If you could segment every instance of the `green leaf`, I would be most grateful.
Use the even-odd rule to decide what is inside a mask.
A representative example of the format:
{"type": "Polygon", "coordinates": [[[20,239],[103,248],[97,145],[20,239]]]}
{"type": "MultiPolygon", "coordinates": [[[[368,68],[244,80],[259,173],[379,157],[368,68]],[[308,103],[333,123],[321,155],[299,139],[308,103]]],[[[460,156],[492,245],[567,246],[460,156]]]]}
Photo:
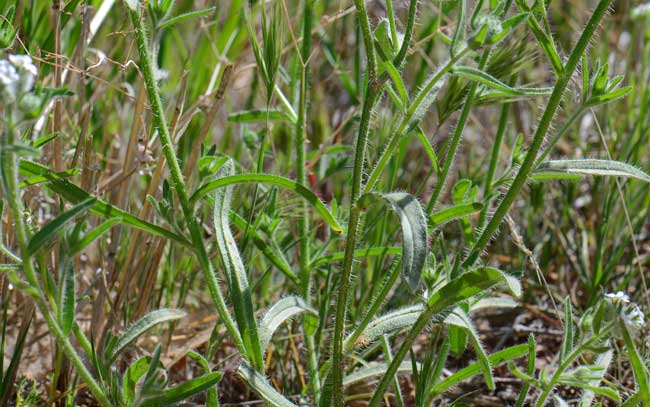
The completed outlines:
{"type": "MultiPolygon", "coordinates": [[[[462,369],[448,377],[433,387],[430,392],[431,394],[436,395],[441,394],[457,384],[474,376],[480,373],[482,369],[481,363],[476,362],[462,369]]],[[[528,353],[528,344],[520,344],[491,354],[488,358],[489,363],[493,366],[497,366],[505,362],[520,358],[528,353]]]]}
{"type": "MultiPolygon", "coordinates": [[[[370,379],[382,376],[386,373],[388,366],[386,363],[378,363],[370,366],[361,368],[344,377],[343,382],[343,386],[346,387],[359,383],[367,382],[370,379]]],[[[397,370],[397,374],[406,373],[411,373],[413,368],[412,362],[403,362],[397,370]]]]}
{"type": "MultiPolygon", "coordinates": [[[[388,313],[375,319],[368,324],[354,345],[361,346],[366,346],[378,340],[384,335],[391,335],[413,325],[425,308],[423,304],[417,304],[415,305],[406,307],[395,310],[388,313]]],[[[352,339],[352,334],[346,338],[344,348],[351,346],[347,343],[352,339]]]]}
{"type": "Polygon", "coordinates": [[[191,198],[191,203],[194,204],[200,199],[215,190],[237,184],[252,183],[266,183],[283,187],[296,193],[309,202],[323,218],[335,233],[340,233],[342,229],[334,217],[323,203],[313,192],[302,185],[292,180],[279,176],[268,174],[238,174],[223,177],[204,184],[195,191],[191,198]]]}
{"type": "MultiPolygon", "coordinates": [[[[233,188],[231,184],[225,188],[216,189],[214,193],[214,204],[213,217],[218,251],[228,279],[230,295],[238,327],[248,355],[256,368],[263,369],[263,354],[257,330],[257,322],[255,318],[249,280],[234,237],[231,232],[229,215],[233,188]]],[[[231,175],[234,171],[234,165],[230,159],[217,171],[220,177],[231,175]]]]}
{"type": "Polygon", "coordinates": [[[284,121],[291,122],[291,118],[283,111],[270,109],[270,110],[263,109],[265,110],[252,110],[236,112],[229,114],[227,121],[239,123],[264,123],[268,120],[270,122],[279,122],[284,121]]]}
{"type": "Polygon", "coordinates": [[[452,70],[453,73],[459,76],[472,80],[477,81],[491,88],[502,92],[503,96],[515,97],[516,96],[541,96],[550,95],[553,88],[514,88],[500,81],[488,73],[472,67],[464,66],[455,66],[452,70]]]}
{"type": "Polygon", "coordinates": [[[63,213],[46,225],[30,239],[27,249],[29,254],[33,254],[38,250],[44,247],[46,243],[55,238],[59,231],[60,231],[69,223],[73,221],[75,217],[84,213],[90,209],[96,202],[96,198],[89,198],[67,211],[63,213]]]}
{"type": "Polygon", "coordinates": [[[211,7],[202,10],[198,10],[182,14],[169,19],[160,24],[157,28],[160,30],[165,29],[189,19],[201,17],[213,13],[216,9],[216,7],[211,7]]]}
{"type": "Polygon", "coordinates": [[[480,341],[480,339],[474,325],[466,312],[459,307],[457,307],[445,318],[445,323],[457,326],[465,330],[472,342],[482,371],[488,388],[493,391],[495,388],[491,365],[488,357],[480,341]]]}
{"type": "Polygon", "coordinates": [[[156,397],[148,397],[142,404],[142,406],[149,406],[153,407],[158,406],[167,406],[174,405],[214,386],[220,381],[223,375],[221,372],[212,372],[187,381],[181,384],[165,390],[162,394],[156,397]]]}
{"type": "MultiPolygon", "coordinates": [[[[367,248],[356,249],[354,253],[354,258],[364,258],[380,256],[398,255],[402,253],[402,247],[371,247],[367,248]]],[[[311,269],[339,261],[344,259],[345,251],[340,251],[327,256],[320,256],[309,265],[309,269],[311,269]]]]}
{"type": "Polygon", "coordinates": [[[560,352],[560,363],[564,362],[565,358],[570,354],[574,346],[573,317],[573,313],[571,301],[570,296],[566,296],[564,304],[564,331],[562,344],[560,352]]]}
{"type": "Polygon", "coordinates": [[[76,242],[73,243],[69,249],[69,255],[72,256],[82,251],[99,237],[107,231],[112,227],[120,223],[120,218],[111,218],[94,228],[90,231],[82,238],[76,242]]]}
{"type": "MultiPolygon", "coordinates": [[[[207,395],[205,407],[217,407],[219,406],[217,390],[215,386],[214,386],[207,390],[207,395]]],[[[207,360],[204,356],[196,352],[190,350],[187,355],[189,357],[193,359],[198,362],[201,367],[207,372],[210,373],[211,369],[207,360]]]]}
{"type": "Polygon", "coordinates": [[[597,159],[583,159],[581,160],[556,160],[546,161],[540,164],[538,168],[543,171],[573,174],[611,176],[618,176],[638,179],[646,182],[650,182],[650,176],[641,170],[629,164],[617,161],[597,159]]]}
{"type": "Polygon", "coordinates": [[[90,208],[90,212],[98,216],[105,218],[112,218],[116,217],[121,219],[121,223],[176,242],[192,249],[191,243],[187,239],[159,226],[152,224],[113,206],[99,199],[95,198],[77,186],[64,179],[59,179],[46,167],[34,162],[26,160],[21,160],[19,169],[22,175],[28,176],[43,176],[48,177],[49,182],[45,186],[72,204],[77,204],[89,199],[95,199],[94,205],[90,208]]]}
{"type": "Polygon", "coordinates": [[[451,207],[443,209],[434,213],[430,217],[430,222],[433,228],[439,227],[447,223],[464,217],[480,211],[482,210],[483,204],[479,202],[469,203],[457,204],[451,207]]]}
{"type": "Polygon", "coordinates": [[[457,5],[458,9],[458,14],[456,30],[454,32],[450,48],[450,52],[452,57],[456,56],[464,46],[464,42],[466,34],[466,20],[467,0],[460,0],[457,5]]]}
{"type": "Polygon", "coordinates": [[[645,406],[650,405],[650,374],[644,362],[644,360],[639,353],[632,337],[624,320],[622,318],[619,322],[620,329],[622,333],[628,357],[638,387],[641,394],[641,398],[645,406]]]}
{"type": "Polygon", "coordinates": [[[69,178],[79,173],[79,170],[75,168],[76,169],[72,169],[60,172],[53,172],[45,176],[34,176],[20,182],[20,188],[24,188],[30,186],[36,185],[41,183],[48,182],[59,179],[69,178]]]}
{"type": "Polygon", "coordinates": [[[276,249],[273,245],[267,244],[254,227],[248,227],[247,229],[248,222],[233,210],[230,215],[232,221],[242,232],[248,229],[249,236],[255,245],[264,255],[268,260],[272,263],[288,278],[297,285],[299,284],[298,278],[292,269],[282,252],[276,249]]]}
{"type": "Polygon", "coordinates": [[[157,310],[152,311],[141,318],[125,331],[119,338],[108,359],[108,360],[112,361],[130,344],[143,334],[154,326],[161,323],[176,320],[182,318],[187,314],[184,311],[177,309],[162,308],[157,310]]]}
{"type": "Polygon", "coordinates": [[[61,291],[60,310],[61,314],[60,316],[61,328],[66,336],[70,335],[74,321],[76,302],[75,277],[73,266],[65,266],[63,270],[64,273],[63,278],[63,286],[61,291]]]}
{"type": "Polygon", "coordinates": [[[237,372],[248,385],[253,390],[271,407],[298,407],[283,396],[283,395],[276,391],[274,387],[270,385],[265,377],[259,373],[245,360],[243,360],[237,372]]]}
{"type": "Polygon", "coordinates": [[[627,95],[633,88],[632,86],[627,86],[609,92],[605,94],[596,96],[590,97],[584,105],[588,107],[593,107],[602,104],[607,103],[612,101],[623,97],[627,95]]]}
{"type": "Polygon", "coordinates": [[[125,372],[122,379],[122,392],[124,400],[124,404],[128,406],[132,404],[136,395],[136,387],[138,382],[148,370],[150,362],[150,357],[146,356],[138,359],[130,365],[125,372]]]}
{"type": "Polygon", "coordinates": [[[527,21],[528,25],[542,48],[555,72],[558,77],[564,71],[564,67],[558,54],[553,40],[551,36],[546,34],[542,29],[532,13],[531,13],[527,21]]]}
{"type": "Polygon", "coordinates": [[[301,297],[294,296],[285,297],[278,301],[270,308],[259,322],[259,335],[263,353],[269,344],[273,334],[282,323],[301,313],[309,313],[318,316],[318,312],[307,304],[301,297]]]}
{"type": "Polygon", "coordinates": [[[416,291],[419,285],[423,268],[426,260],[428,249],[427,223],[424,212],[418,200],[410,194],[399,192],[385,194],[373,193],[366,194],[360,198],[360,205],[365,206],[373,199],[380,198],[389,205],[399,218],[402,230],[402,272],[403,276],[408,283],[411,290],[416,291]]]}

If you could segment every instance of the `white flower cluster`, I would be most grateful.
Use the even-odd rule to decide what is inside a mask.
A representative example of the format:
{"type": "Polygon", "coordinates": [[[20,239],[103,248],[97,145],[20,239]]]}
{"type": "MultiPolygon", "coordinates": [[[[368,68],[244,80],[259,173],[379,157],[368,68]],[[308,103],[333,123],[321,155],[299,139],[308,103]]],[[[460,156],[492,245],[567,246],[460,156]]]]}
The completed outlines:
{"type": "Polygon", "coordinates": [[[645,3],[636,7],[631,10],[631,18],[634,20],[639,19],[645,17],[650,17],[650,3],[645,3]]]}
{"type": "Polygon", "coordinates": [[[9,104],[18,100],[22,95],[31,91],[34,86],[38,72],[29,55],[9,55],[8,59],[4,59],[0,60],[0,94],[2,98],[0,103],[5,104],[9,104]]]}
{"type": "Polygon", "coordinates": [[[629,296],[621,291],[616,292],[618,293],[608,293],[604,296],[609,302],[620,310],[620,316],[626,325],[627,326],[634,329],[639,329],[645,324],[645,316],[643,312],[639,307],[639,306],[631,302],[629,296]]]}

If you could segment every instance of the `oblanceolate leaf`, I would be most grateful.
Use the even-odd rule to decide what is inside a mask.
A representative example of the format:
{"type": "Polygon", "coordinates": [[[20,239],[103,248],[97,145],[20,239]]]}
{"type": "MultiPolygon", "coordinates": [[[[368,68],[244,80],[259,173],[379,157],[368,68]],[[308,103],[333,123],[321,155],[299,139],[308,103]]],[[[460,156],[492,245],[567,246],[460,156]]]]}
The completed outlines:
{"type": "Polygon", "coordinates": [[[553,172],[573,174],[611,176],[618,176],[638,179],[646,182],[650,182],[650,176],[640,169],[629,164],[617,161],[597,159],[584,159],[580,160],[556,160],[546,161],[540,164],[538,169],[547,172],[553,172]]]}
{"type": "Polygon", "coordinates": [[[164,308],[162,309],[154,310],[141,318],[125,331],[119,338],[108,360],[113,360],[131,343],[154,326],[160,323],[179,319],[187,315],[183,310],[164,308]]]}
{"type": "Polygon", "coordinates": [[[308,305],[302,298],[295,296],[283,297],[270,308],[259,322],[259,334],[262,350],[264,352],[271,340],[273,334],[281,324],[298,314],[307,312],[317,316],[317,311],[308,305]]]}
{"type": "Polygon", "coordinates": [[[393,193],[384,194],[372,193],[366,194],[360,198],[360,204],[365,207],[374,198],[380,198],[385,202],[389,204],[391,208],[397,215],[400,221],[402,230],[402,270],[403,276],[408,283],[410,288],[414,291],[418,288],[423,268],[426,260],[428,249],[427,223],[425,215],[419,201],[409,193],[395,192],[393,193]]]}
{"type": "MultiPolygon", "coordinates": [[[[233,185],[214,190],[214,208],[213,212],[215,231],[218,251],[228,279],[230,294],[237,324],[249,357],[257,368],[261,368],[263,364],[263,354],[258,333],[257,322],[255,318],[249,281],[240,253],[230,227],[230,208],[233,185]]],[[[234,165],[230,159],[218,171],[219,176],[231,176],[234,172],[234,165]]]]}

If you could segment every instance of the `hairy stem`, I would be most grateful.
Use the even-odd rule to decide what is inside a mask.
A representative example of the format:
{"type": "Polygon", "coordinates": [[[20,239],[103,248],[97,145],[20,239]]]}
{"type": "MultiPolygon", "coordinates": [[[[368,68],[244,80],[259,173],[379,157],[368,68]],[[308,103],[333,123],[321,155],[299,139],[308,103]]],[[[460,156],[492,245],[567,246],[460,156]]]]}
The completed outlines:
{"type": "Polygon", "coordinates": [[[136,30],[136,39],[141,61],[140,64],[151,106],[153,123],[159,135],[162,146],[162,150],[168,164],[173,187],[178,195],[183,214],[189,230],[192,243],[195,247],[199,262],[208,285],[209,290],[220,317],[237,348],[242,354],[246,355],[246,351],[240,334],[234,321],[229,312],[218,282],[213,265],[209,259],[206,248],[203,241],[201,229],[195,217],[189,201],[185,183],[174,149],[172,140],[164,113],[157,83],[154,76],[153,63],[148,46],[147,34],[144,22],[137,9],[128,8],[132,23],[136,30]]]}
{"type": "Polygon", "coordinates": [[[102,406],[109,407],[113,405],[88,369],[53,315],[45,299],[45,295],[41,289],[28,247],[29,237],[23,217],[24,210],[21,198],[18,177],[18,163],[15,150],[6,147],[12,145],[15,141],[16,131],[10,123],[5,144],[0,152],[2,164],[2,187],[4,195],[8,202],[10,211],[14,222],[14,231],[19,248],[23,272],[30,286],[34,293],[33,297],[50,330],[54,335],[57,343],[93,395],[102,406]]]}
{"type": "Polygon", "coordinates": [[[581,56],[606,12],[612,0],[600,0],[574,48],[562,72],[557,81],[536,131],[524,161],[519,169],[513,182],[488,224],[462,265],[467,269],[477,261],[482,251],[488,244],[523,187],[533,169],[539,151],[561,101],[564,92],[580,60],[581,56]]]}

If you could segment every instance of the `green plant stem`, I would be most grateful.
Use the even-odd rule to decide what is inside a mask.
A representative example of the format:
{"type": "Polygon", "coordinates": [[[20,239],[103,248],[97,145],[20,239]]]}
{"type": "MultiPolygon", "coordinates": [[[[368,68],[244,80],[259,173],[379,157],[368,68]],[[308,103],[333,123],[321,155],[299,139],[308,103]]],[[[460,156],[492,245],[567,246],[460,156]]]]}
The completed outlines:
{"type": "Polygon", "coordinates": [[[345,332],[345,324],[348,295],[354,260],[354,251],[356,246],[362,210],[355,204],[360,194],[370,120],[377,95],[370,82],[367,87],[355,149],[354,168],[353,172],[352,189],[350,200],[350,212],[344,258],[336,304],[335,324],[333,337],[332,366],[331,372],[333,383],[332,389],[334,396],[334,405],[340,407],[344,406],[342,381],[344,372],[343,357],[343,344],[345,332]]]}
{"type": "Polygon", "coordinates": [[[365,94],[359,128],[355,148],[353,167],[352,188],[350,196],[348,225],[344,259],[336,300],[335,323],[333,336],[331,377],[332,381],[331,391],[334,397],[333,405],[337,407],[344,407],[343,384],[344,367],[343,358],[343,344],[345,333],[345,324],[350,281],[354,264],[354,255],[362,212],[356,204],[362,188],[363,169],[366,157],[367,142],[372,112],[381,88],[377,81],[377,65],[372,34],[364,0],[355,0],[354,3],[363,37],[367,60],[367,65],[365,94]]]}
{"type": "Polygon", "coordinates": [[[188,226],[192,243],[195,247],[199,263],[203,271],[212,298],[222,321],[240,353],[246,356],[246,350],[236,325],[229,312],[217,280],[214,268],[208,256],[202,237],[202,233],[189,201],[184,180],[174,149],[172,140],[164,114],[157,83],[154,76],[153,63],[148,46],[147,34],[144,22],[137,9],[128,8],[136,33],[136,39],[141,61],[140,64],[151,106],[153,123],[159,135],[163,153],[168,164],[173,186],[178,196],[185,220],[188,226]]]}
{"type": "MultiPolygon", "coordinates": [[[[463,131],[472,108],[479,82],[475,80],[471,85],[460,116],[450,143],[443,167],[437,177],[437,181],[431,198],[427,206],[426,212],[429,216],[435,207],[442,192],[457,151],[463,131]]],[[[480,61],[478,69],[482,71],[487,63],[490,53],[489,49],[484,51],[480,61]]]]}
{"type": "Polygon", "coordinates": [[[615,320],[603,328],[600,332],[600,334],[590,338],[572,350],[554,373],[542,391],[535,404],[536,407],[543,407],[552,391],[559,381],[562,375],[580,355],[596,342],[601,340],[601,338],[609,332],[619,321],[615,320]]]}
{"type": "Polygon", "coordinates": [[[571,115],[567,120],[559,131],[553,137],[546,145],[536,160],[535,167],[539,166],[546,158],[550,153],[559,140],[563,137],[573,124],[588,108],[584,106],[580,106],[580,108],[571,115]]]}
{"type": "MultiPolygon", "coordinates": [[[[488,208],[491,200],[489,195],[492,191],[492,184],[496,171],[496,167],[498,162],[502,144],[506,129],[510,110],[511,103],[506,101],[502,106],[497,130],[491,154],[488,171],[485,176],[483,192],[484,190],[484,207],[481,211],[478,223],[478,228],[482,229],[487,219],[488,208]]],[[[508,85],[513,87],[516,79],[513,75],[508,85]]]]}
{"type": "MultiPolygon", "coordinates": [[[[44,295],[41,289],[28,247],[29,239],[26,226],[23,217],[23,209],[18,178],[18,164],[15,151],[4,148],[0,152],[3,161],[2,166],[3,180],[2,185],[4,194],[9,206],[14,223],[14,231],[19,248],[22,261],[22,270],[30,286],[37,293],[33,297],[50,330],[54,335],[58,345],[75,368],[77,372],[87,385],[89,390],[101,405],[105,407],[109,407],[113,405],[87,368],[67,337],[50,311],[44,295]]],[[[15,131],[10,124],[5,145],[12,145],[15,141],[15,131]]]]}
{"type": "MultiPolygon", "coordinates": [[[[308,66],[312,45],[312,38],[311,34],[313,23],[313,0],[304,0],[303,27],[303,40],[300,58],[301,62],[301,71],[298,112],[298,118],[296,122],[295,147],[296,155],[296,180],[300,185],[307,186],[305,145],[306,141],[306,131],[305,126],[307,114],[307,106],[310,75],[308,66]]],[[[298,223],[300,244],[299,249],[300,254],[299,261],[299,276],[301,288],[301,294],[307,304],[311,305],[312,277],[310,267],[311,255],[309,223],[309,210],[307,202],[303,200],[300,208],[301,212],[298,223]]],[[[318,355],[314,335],[306,332],[312,317],[307,315],[303,320],[307,350],[308,366],[310,374],[310,387],[314,404],[318,404],[318,398],[320,394],[320,378],[318,368],[318,355]]]]}
{"type": "MultiPolygon", "coordinates": [[[[404,35],[403,41],[399,51],[393,62],[394,66],[399,69],[405,60],[410,44],[412,38],[415,25],[415,21],[417,12],[417,8],[418,0],[410,0],[409,7],[409,13],[407,19],[406,29],[404,35]]],[[[395,47],[399,44],[395,43],[395,47]]]]}
{"type": "Polygon", "coordinates": [[[452,58],[432,76],[419,93],[417,98],[413,102],[399,124],[397,131],[393,133],[388,142],[386,147],[380,156],[375,166],[371,172],[364,189],[364,193],[371,192],[379,179],[385,167],[391,158],[401,138],[407,130],[410,120],[418,107],[423,101],[427,94],[452,68],[455,63],[465,56],[469,49],[466,48],[453,58],[452,58]]]}
{"type": "Polygon", "coordinates": [[[581,56],[606,12],[612,0],[600,0],[574,48],[564,68],[555,85],[543,115],[538,126],[525,159],[518,171],[516,177],[481,235],[463,263],[464,268],[470,268],[478,259],[482,251],[486,247],[497,230],[512,204],[525,184],[534,166],[539,151],[560,103],[565,90],[580,60],[581,56]]]}

